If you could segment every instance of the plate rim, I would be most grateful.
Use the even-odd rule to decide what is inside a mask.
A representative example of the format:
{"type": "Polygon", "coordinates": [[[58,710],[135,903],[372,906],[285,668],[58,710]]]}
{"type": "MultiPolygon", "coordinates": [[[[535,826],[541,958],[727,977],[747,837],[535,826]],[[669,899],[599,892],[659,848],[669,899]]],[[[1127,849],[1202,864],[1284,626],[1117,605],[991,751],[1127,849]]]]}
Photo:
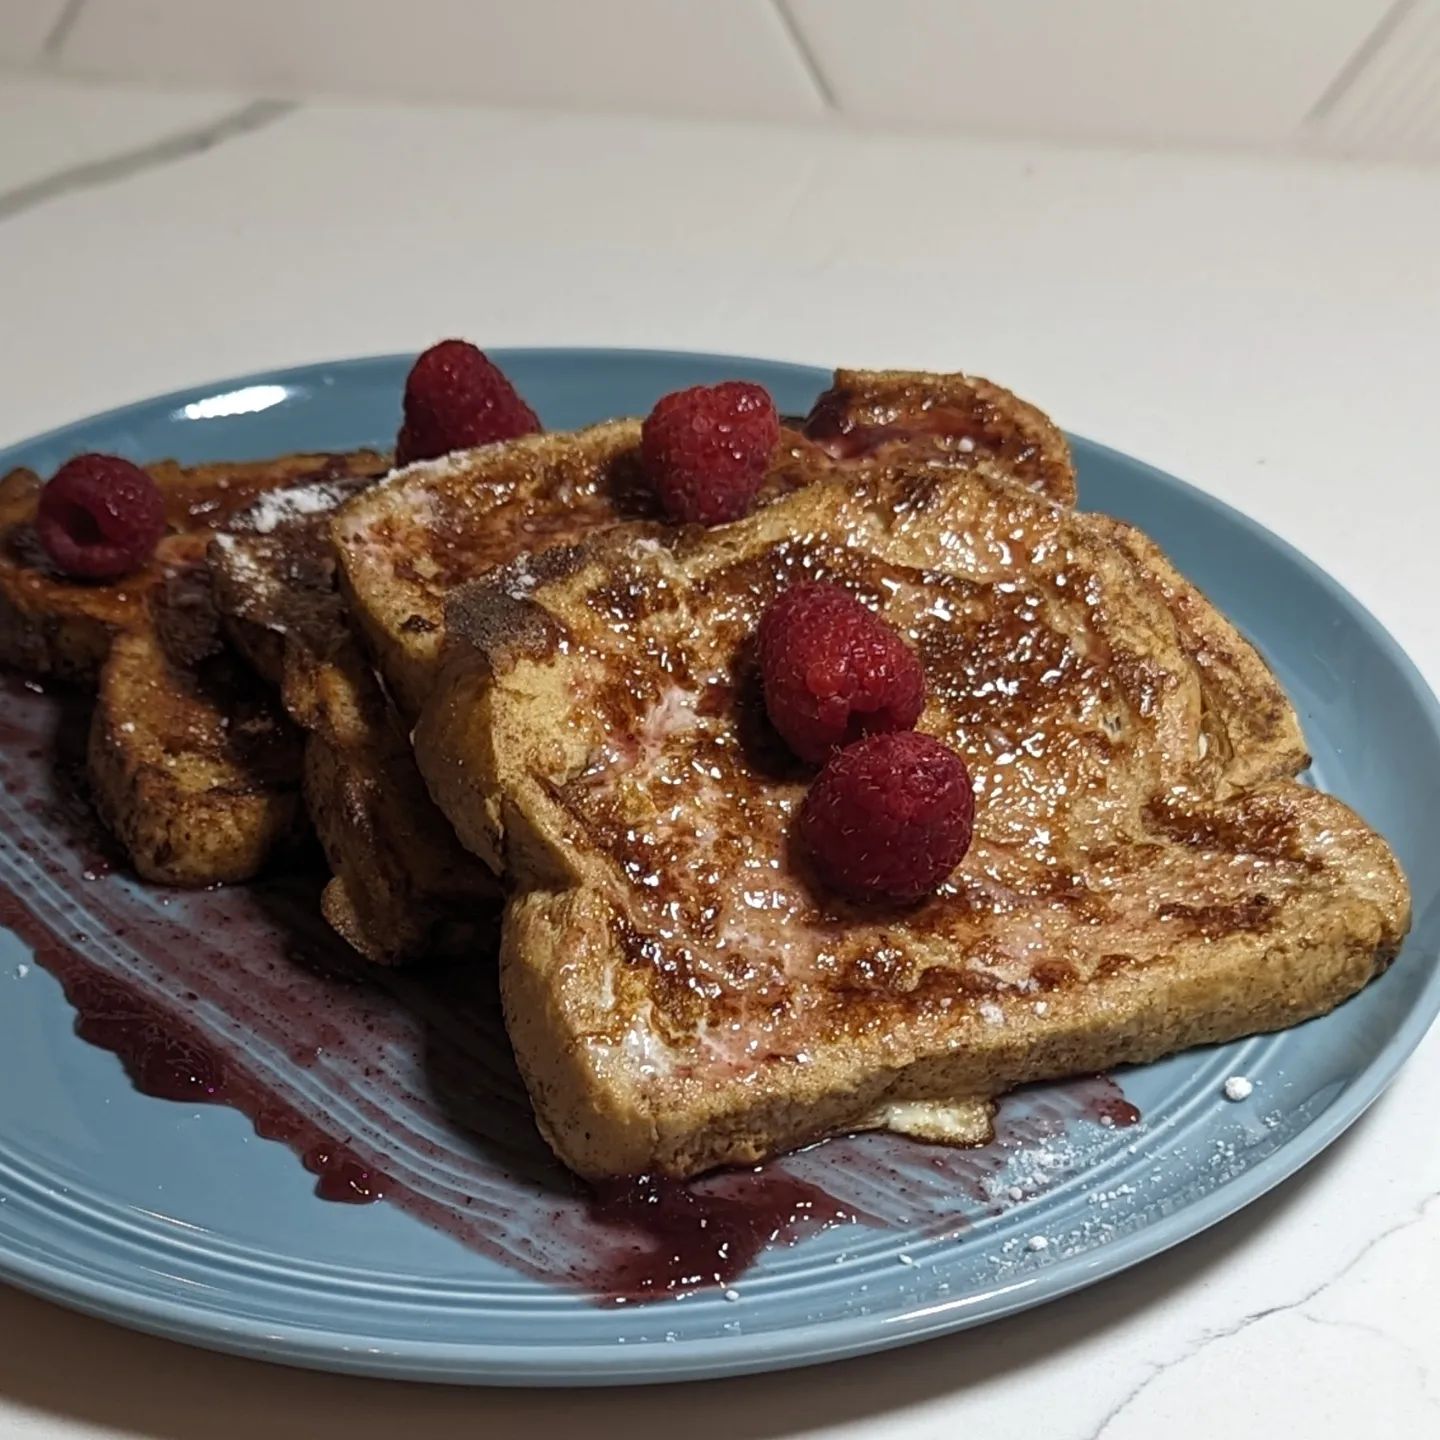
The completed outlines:
{"type": "MultiPolygon", "coordinates": [[[[303,1368],[421,1381],[514,1386],[591,1386],[673,1382],[793,1368],[891,1349],[1001,1319],[1123,1272],[1229,1218],[1310,1163],[1351,1126],[1387,1088],[1440,1013],[1440,966],[1434,966],[1403,1021],[1316,1118],[1253,1166],[1177,1209],[1094,1250],[1056,1260],[982,1296],[960,1296],[900,1313],[849,1317],[762,1331],[627,1348],[580,1343],[538,1350],[489,1341],[463,1342],[390,1339],[376,1346],[373,1336],[327,1328],[233,1318],[69,1269],[61,1260],[23,1255],[7,1247],[0,1228],[0,1281],[89,1315],[180,1343],[303,1368]]],[[[1355,621],[1367,645],[1379,651],[1415,700],[1437,750],[1440,746],[1440,700],[1414,661],[1367,606],[1286,538],[1205,489],[1125,452],[1067,431],[1067,438],[1145,479],[1207,506],[1294,565],[1355,621]]],[[[138,411],[174,410],[216,391],[253,385],[313,383],[318,376],[411,361],[411,352],[388,352],[258,370],[194,383],[89,414],[0,448],[0,470],[17,463],[20,453],[53,443],[80,427],[118,425],[138,411]]],[[[719,352],[612,346],[495,347],[490,353],[503,365],[517,360],[644,361],[773,370],[814,385],[829,382],[829,370],[802,363],[719,352]]]]}

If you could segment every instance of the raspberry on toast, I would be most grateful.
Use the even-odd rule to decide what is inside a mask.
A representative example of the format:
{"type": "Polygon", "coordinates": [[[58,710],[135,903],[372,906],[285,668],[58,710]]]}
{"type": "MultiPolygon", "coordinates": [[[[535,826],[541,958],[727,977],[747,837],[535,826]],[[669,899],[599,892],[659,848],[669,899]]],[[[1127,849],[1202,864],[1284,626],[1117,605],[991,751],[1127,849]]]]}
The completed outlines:
{"type": "Polygon", "coordinates": [[[712,533],[620,529],[531,563],[525,584],[502,574],[450,598],[446,660],[414,736],[421,772],[465,843],[510,877],[500,974],[507,1026],[543,1132],[568,1166],[585,1176],[695,1172],[748,1163],[834,1133],[879,1126],[952,1141],[984,1139],[990,1100],[1020,1082],[1082,1073],[1293,1024],[1337,1005],[1385,968],[1409,925],[1408,886],[1387,844],[1340,801],[1295,782],[1307,756],[1294,710],[1257,653],[1145,538],[1116,522],[1050,504],[987,462],[963,476],[927,465],[883,466],[822,481],[712,533]],[[754,636],[760,614],[779,591],[800,578],[831,581],[876,607],[921,654],[929,695],[918,726],[962,755],[975,781],[974,843],[948,882],[921,903],[853,905],[827,892],[809,871],[793,823],[813,775],[769,730],[756,689],[754,636]]]}
{"type": "MultiPolygon", "coordinates": [[[[450,590],[524,554],[572,542],[621,521],[660,519],[660,510],[640,460],[641,424],[633,420],[615,420],[572,433],[533,436],[409,466],[343,507],[332,529],[341,564],[341,587],[356,625],[402,714],[413,721],[430,690],[443,639],[444,597],[450,590]]],[[[1074,500],[1074,474],[1064,436],[1042,413],[995,385],[963,375],[841,371],[813,415],[825,414],[822,432],[865,422],[877,454],[918,452],[934,464],[965,467],[990,457],[1060,501],[1074,500]],[[947,443],[948,424],[964,428],[947,443]]],[[[758,499],[763,504],[836,468],[872,463],[867,453],[838,459],[801,433],[784,428],[758,499]]]]}
{"type": "Polygon", "coordinates": [[[0,478],[0,662],[30,673],[95,684],[114,635],[145,624],[146,598],[170,566],[187,564],[203,556],[210,534],[264,492],[321,476],[380,475],[389,466],[385,456],[363,450],[350,454],[298,454],[254,462],[225,462],[185,468],[168,459],[144,467],[163,496],[167,529],[150,562],[132,575],[104,583],[78,581],[59,572],[39,544],[34,524],[43,480],[34,471],[19,468],[0,478]]]}
{"type": "Polygon", "coordinates": [[[97,809],[144,879],[192,887],[241,881],[256,874],[276,852],[305,833],[300,793],[301,740],[265,687],[226,651],[205,560],[209,539],[264,494],[306,478],[379,475],[388,462],[377,452],[297,454],[264,461],[224,463],[185,468],[164,460],[146,468],[164,497],[168,529],[149,565],[130,577],[104,584],[89,584],[56,574],[33,545],[33,516],[40,484],[30,472],[16,472],[0,484],[11,505],[5,555],[0,557],[0,651],[26,668],[99,683],[88,752],[89,778],[97,809]]]}

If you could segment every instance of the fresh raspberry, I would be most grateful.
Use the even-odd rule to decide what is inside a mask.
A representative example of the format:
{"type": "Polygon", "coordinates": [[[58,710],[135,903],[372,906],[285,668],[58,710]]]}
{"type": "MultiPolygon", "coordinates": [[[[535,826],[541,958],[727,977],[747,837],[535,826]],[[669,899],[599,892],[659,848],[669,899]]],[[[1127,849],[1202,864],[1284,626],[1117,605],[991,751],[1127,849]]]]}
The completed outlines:
{"type": "Polygon", "coordinates": [[[668,517],[678,522],[711,525],[737,520],[750,510],[779,437],[779,423],[773,401],[763,386],[734,380],[709,387],[699,386],[665,395],[655,406],[642,427],[642,456],[644,468],[668,517]]]}
{"type": "Polygon", "coordinates": [[[140,568],[150,558],[166,528],[163,497],[152,478],[135,464],[117,457],[93,453],[76,456],[61,467],[40,494],[35,528],[42,547],[62,572],[80,579],[112,580],[140,568]]]}
{"type": "Polygon", "coordinates": [[[918,731],[867,736],[833,755],[814,781],[799,814],[799,831],[821,879],[834,890],[855,900],[916,900],[933,891],[946,878],[967,852],[972,838],[974,799],[971,779],[962,759],[938,740],[918,731]]]}
{"type": "Polygon", "coordinates": [[[758,647],[766,708],[772,723],[796,754],[805,760],[822,761],[834,749],[867,734],[911,729],[924,707],[925,683],[919,659],[894,628],[837,585],[803,582],[782,592],[768,607],[759,625],[758,647]]]}
{"type": "Polygon", "coordinates": [[[400,465],[541,431],[540,421],[506,377],[475,345],[453,338],[436,344],[419,356],[407,378],[404,395],[404,419],[396,445],[396,463],[400,465]]]}

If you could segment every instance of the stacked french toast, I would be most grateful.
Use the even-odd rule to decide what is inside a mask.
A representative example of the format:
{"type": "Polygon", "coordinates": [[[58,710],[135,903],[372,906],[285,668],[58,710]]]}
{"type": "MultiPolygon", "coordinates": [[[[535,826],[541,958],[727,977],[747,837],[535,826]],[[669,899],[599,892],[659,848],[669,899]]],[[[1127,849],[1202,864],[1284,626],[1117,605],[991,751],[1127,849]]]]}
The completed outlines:
{"type": "Polygon", "coordinates": [[[1409,888],[1388,845],[1342,803],[1297,781],[1308,758],[1295,711],[1260,655],[1144,535],[1119,521],[1079,511],[1066,439],[1044,414],[1001,388],[965,375],[840,371],[806,418],[781,418],[763,388],[741,380],[662,396],[649,415],[553,434],[475,346],[448,340],[421,355],[408,378],[394,460],[370,451],[188,469],[82,455],[45,482],[23,470],[0,479],[0,659],[25,671],[96,686],[88,766],[96,807],[144,879],[179,886],[245,882],[313,832],[329,866],[324,917],[367,960],[390,966],[441,954],[495,963],[484,939],[503,906],[500,982],[506,1025],[543,1134],[580,1176],[693,1175],[869,1127],[960,1145],[987,1139],[995,1098],[1021,1082],[1085,1073],[1296,1023],[1336,1006],[1385,968],[1409,927],[1409,888]]]}

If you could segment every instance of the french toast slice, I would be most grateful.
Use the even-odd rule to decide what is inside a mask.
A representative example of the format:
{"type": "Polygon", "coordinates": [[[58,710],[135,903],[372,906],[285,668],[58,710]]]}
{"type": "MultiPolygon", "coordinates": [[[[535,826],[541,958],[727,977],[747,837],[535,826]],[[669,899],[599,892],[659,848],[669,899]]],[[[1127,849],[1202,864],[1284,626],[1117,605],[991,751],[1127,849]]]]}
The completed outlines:
{"type": "Polygon", "coordinates": [[[343,507],[333,521],[332,534],[339,560],[341,590],[355,625],[403,716],[413,720],[427,695],[443,638],[444,596],[450,589],[530,552],[569,542],[620,520],[656,517],[658,512],[639,468],[640,422],[618,419],[575,432],[537,435],[413,464],[343,507]]]}
{"type": "Polygon", "coordinates": [[[279,850],[303,836],[300,737],[266,686],[222,646],[203,559],[169,574],[148,596],[144,621],[132,622],[110,642],[92,715],[87,757],[91,793],[99,816],[126,849],[137,873],[148,881],[192,888],[251,879],[279,850]]]}
{"type": "Polygon", "coordinates": [[[163,494],[168,529],[149,564],[136,573],[108,583],[80,582],[55,570],[36,538],[34,524],[43,479],[30,469],[15,469],[0,479],[0,662],[32,674],[95,684],[114,635],[146,624],[147,597],[171,567],[191,563],[203,555],[208,536],[264,492],[318,477],[351,474],[380,475],[389,466],[386,456],[363,450],[347,454],[295,454],[254,462],[227,462],[187,467],[165,459],[144,467],[163,494]]]}
{"type": "Polygon", "coordinates": [[[165,499],[169,530],[146,569],[113,584],[90,585],[51,572],[33,541],[33,516],[40,483],[36,477],[0,482],[15,506],[7,535],[29,558],[24,566],[0,567],[0,651],[34,669],[78,679],[99,678],[87,757],[92,794],[102,819],[123,844],[142,879],[193,887],[247,880],[305,831],[299,788],[301,757],[299,735],[264,686],[226,650],[205,557],[211,537],[264,497],[299,480],[333,483],[383,474],[388,460],[376,451],[344,453],[294,454],[257,462],[225,462],[186,468],[166,460],[147,467],[165,499]]]}
{"type": "MultiPolygon", "coordinates": [[[[402,714],[413,721],[428,694],[442,646],[445,594],[524,553],[573,542],[615,523],[660,519],[639,463],[640,422],[617,420],[569,434],[540,435],[411,465],[343,507],[332,528],[340,557],[342,589],[356,624],[402,714]]],[[[1074,501],[1074,473],[1064,436],[1042,413],[996,385],[965,375],[840,371],[800,432],[785,428],[760,498],[762,504],[833,471],[903,454],[915,454],[940,467],[966,466],[990,459],[1059,501],[1074,501]]]]}
{"type": "Polygon", "coordinates": [[[333,873],[320,905],[327,922],[357,951],[377,964],[399,964],[433,955],[462,955],[473,952],[482,934],[490,934],[501,900],[501,887],[488,869],[461,846],[448,822],[435,805],[419,773],[407,735],[357,643],[347,634],[327,652],[288,650],[284,693],[286,708],[306,730],[304,792],[310,816],[333,873]]]}
{"type": "Polygon", "coordinates": [[[1073,505],[1076,497],[1075,472],[1066,439],[1044,413],[1007,390],[979,377],[911,371],[862,371],[838,369],[831,387],[817,399],[804,424],[803,434],[839,461],[920,459],[963,466],[983,459],[998,463],[1010,476],[1058,503],[1073,505]]]}
{"type": "Polygon", "coordinates": [[[1387,844],[1340,801],[1295,781],[1307,758],[1294,709],[1256,652],[1144,537],[1117,522],[1052,504],[985,463],[968,472],[879,464],[817,483],[709,535],[622,528],[532,562],[524,582],[503,574],[452,595],[443,669],[414,735],[421,771],[464,842],[511,879],[500,965],[506,1024],[542,1130],[564,1163],[588,1178],[654,1172],[680,1177],[762,1158],[836,1133],[878,1127],[958,1141],[984,1140],[992,1098],[1020,1083],[1087,1072],[1297,1023],[1337,1005],[1385,968],[1409,926],[1409,888],[1387,844]],[[857,907],[824,892],[791,839],[791,824],[814,772],[790,757],[764,718],[751,637],[769,599],[799,578],[837,582],[882,612],[917,648],[929,685],[920,727],[950,743],[969,764],[978,800],[974,844],[947,884],[919,905],[857,907]]]}
{"type": "Polygon", "coordinates": [[[351,633],[335,581],[335,555],[329,532],[331,511],[369,482],[351,478],[275,492],[240,514],[210,545],[209,562],[218,606],[230,637],[256,670],[278,688],[285,711],[304,733],[304,794],[307,811],[333,874],[321,897],[324,917],[353,948],[376,963],[395,964],[437,953],[461,953],[473,947],[480,928],[498,905],[499,887],[487,870],[461,847],[424,788],[405,732],[351,633]]]}

